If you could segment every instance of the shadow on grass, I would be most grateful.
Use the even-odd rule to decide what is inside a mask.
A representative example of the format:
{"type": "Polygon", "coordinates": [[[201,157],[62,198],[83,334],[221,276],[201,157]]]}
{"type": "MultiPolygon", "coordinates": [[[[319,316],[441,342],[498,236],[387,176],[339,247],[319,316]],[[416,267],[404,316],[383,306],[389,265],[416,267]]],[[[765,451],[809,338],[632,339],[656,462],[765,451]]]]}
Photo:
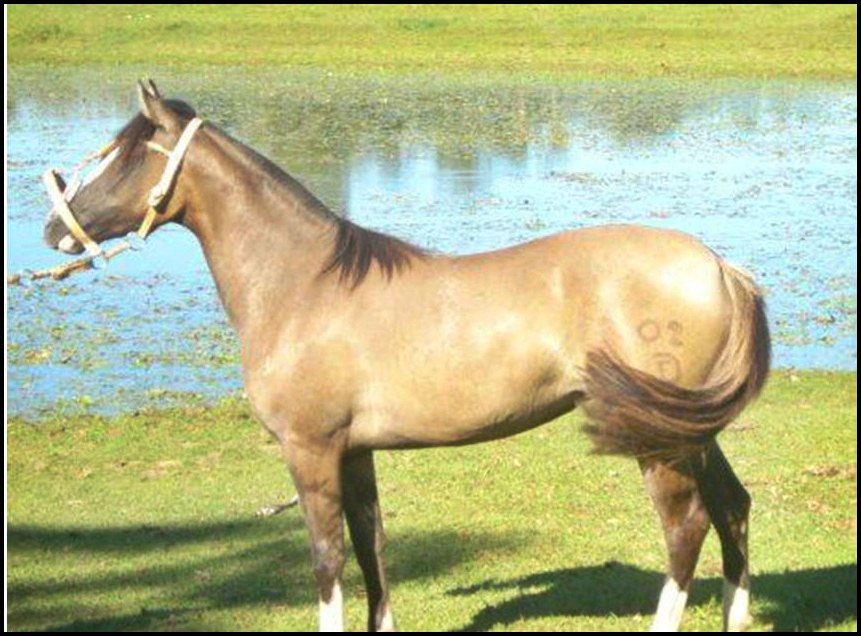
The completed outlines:
{"type": "MultiPolygon", "coordinates": [[[[316,605],[316,590],[312,576],[306,530],[299,514],[280,518],[156,526],[66,527],[14,524],[8,526],[8,623],[11,630],[84,631],[217,631],[225,626],[211,625],[211,610],[238,607],[258,607],[275,611],[316,605]]],[[[456,565],[524,543],[522,535],[476,534],[465,540],[454,531],[445,530],[398,535],[389,549],[391,578],[397,582],[441,576],[456,565]]],[[[344,585],[358,591],[362,586],[357,567],[350,568],[344,585]]]]}
{"type": "MultiPolygon", "coordinates": [[[[307,538],[302,520],[297,515],[276,520],[249,520],[157,526],[91,527],[52,527],[13,524],[8,527],[8,623],[11,630],[86,631],[216,631],[225,626],[211,624],[213,609],[253,607],[274,611],[315,605],[316,594],[310,570],[307,538]]],[[[519,591],[516,597],[483,607],[461,631],[484,631],[526,619],[559,616],[649,615],[654,611],[663,575],[612,561],[603,565],[556,570],[505,580],[490,580],[448,592],[455,597],[509,590],[519,591]]],[[[810,631],[857,618],[857,564],[846,565],[762,574],[753,579],[755,618],[779,631],[810,631]]],[[[491,557],[525,542],[522,535],[497,533],[462,536],[453,531],[408,533],[394,538],[389,553],[391,579],[397,582],[440,577],[461,563],[491,557]]],[[[720,598],[721,580],[713,578],[695,582],[690,604],[696,607],[720,598]]],[[[355,566],[345,582],[348,588],[361,589],[360,577],[355,566]]]]}
{"type": "MultiPolygon", "coordinates": [[[[474,586],[452,590],[450,595],[463,596],[498,590],[519,590],[520,594],[514,598],[482,608],[459,632],[485,631],[526,619],[559,616],[649,615],[655,611],[657,600],[663,581],[663,574],[609,561],[603,565],[550,571],[503,581],[486,581],[474,586]]],[[[857,618],[857,563],[835,566],[765,574],[753,577],[754,613],[758,623],[772,623],[774,631],[813,631],[857,618]]],[[[689,606],[703,605],[712,599],[720,599],[722,580],[715,578],[694,581],[689,606]]],[[[715,625],[720,625],[720,615],[715,615],[715,625]]]]}

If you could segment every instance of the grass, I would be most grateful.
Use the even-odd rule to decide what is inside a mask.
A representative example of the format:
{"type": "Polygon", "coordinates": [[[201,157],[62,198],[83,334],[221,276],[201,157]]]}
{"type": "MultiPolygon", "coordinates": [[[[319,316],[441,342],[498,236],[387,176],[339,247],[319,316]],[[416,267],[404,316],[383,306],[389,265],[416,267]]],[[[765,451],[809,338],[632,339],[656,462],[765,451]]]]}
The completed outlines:
{"type": "MultiPolygon", "coordinates": [[[[8,425],[8,627],[13,630],[124,631],[128,630],[293,631],[316,628],[316,603],[304,525],[296,511],[259,521],[251,511],[291,493],[276,447],[251,418],[243,400],[213,406],[143,412],[106,418],[85,415],[31,422],[13,418],[8,425]]],[[[390,543],[387,555],[396,617],[407,630],[624,631],[646,629],[660,589],[665,555],[657,522],[632,461],[590,456],[576,414],[515,438],[466,448],[378,454],[381,491],[390,543]]],[[[755,630],[857,630],[856,374],[852,373],[776,372],[763,397],[721,439],[726,452],[753,495],[752,554],[755,630]]],[[[716,538],[709,536],[698,571],[699,576],[683,628],[694,631],[716,630],[720,623],[720,563],[716,538]]],[[[351,559],[345,581],[349,627],[357,630],[365,625],[359,570],[351,559]]]]}
{"type": "Polygon", "coordinates": [[[7,42],[9,64],[86,65],[249,65],[296,69],[313,68],[348,74],[429,73],[450,76],[545,76],[568,79],[693,78],[795,78],[844,79],[856,77],[856,5],[268,5],[17,5],[8,6],[7,42]]]}

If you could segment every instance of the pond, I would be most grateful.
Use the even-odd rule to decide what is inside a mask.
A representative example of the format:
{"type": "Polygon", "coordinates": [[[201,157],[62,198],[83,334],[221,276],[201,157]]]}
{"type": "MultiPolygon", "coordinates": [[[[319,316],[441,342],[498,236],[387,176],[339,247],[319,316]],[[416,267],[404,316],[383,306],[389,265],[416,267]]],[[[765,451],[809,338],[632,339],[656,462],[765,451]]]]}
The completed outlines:
{"type": "MultiPolygon", "coordinates": [[[[567,229],[610,223],[637,223],[687,231],[754,275],[767,292],[777,367],[857,369],[857,102],[855,85],[818,83],[624,82],[586,83],[477,81],[470,85],[429,78],[337,78],[324,74],[219,68],[188,72],[166,69],[151,73],[166,94],[187,99],[202,115],[282,165],[331,207],[362,224],[446,253],[467,253],[493,249],[567,229]]],[[[122,255],[106,270],[7,290],[7,412],[35,417],[55,410],[118,412],[214,398],[241,391],[237,344],[221,309],[196,239],[179,226],[156,232],[143,252],[122,255]]],[[[7,271],[52,266],[65,260],[41,243],[41,225],[49,207],[38,177],[49,164],[68,168],[109,139],[135,112],[133,84],[141,69],[82,69],[56,74],[38,68],[12,68],[8,82],[7,159],[7,271]]]]}

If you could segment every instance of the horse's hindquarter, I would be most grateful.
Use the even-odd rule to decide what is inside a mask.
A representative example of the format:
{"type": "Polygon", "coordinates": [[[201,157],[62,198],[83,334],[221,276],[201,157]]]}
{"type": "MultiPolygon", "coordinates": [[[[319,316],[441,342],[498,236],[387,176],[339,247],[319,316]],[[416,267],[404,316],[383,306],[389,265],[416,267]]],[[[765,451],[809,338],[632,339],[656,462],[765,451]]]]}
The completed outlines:
{"type": "Polygon", "coordinates": [[[610,348],[627,364],[663,379],[690,388],[702,387],[728,340],[734,306],[726,287],[720,261],[714,253],[692,237],[676,232],[633,226],[616,226],[589,230],[595,235],[590,249],[585,250],[595,269],[595,283],[591,293],[592,309],[581,333],[587,349],[610,348]]]}
{"type": "Polygon", "coordinates": [[[291,367],[289,386],[282,387],[285,404],[294,416],[312,417],[315,409],[348,427],[351,445],[361,447],[409,447],[467,443],[510,435],[541,424],[573,408],[583,395],[586,352],[609,345],[631,364],[672,381],[693,384],[705,378],[725,339],[727,302],[715,256],[691,239],[677,234],[631,227],[616,227],[571,232],[492,253],[460,258],[430,257],[389,280],[373,276],[331,308],[324,335],[302,344],[306,352],[298,366],[291,367]]]}

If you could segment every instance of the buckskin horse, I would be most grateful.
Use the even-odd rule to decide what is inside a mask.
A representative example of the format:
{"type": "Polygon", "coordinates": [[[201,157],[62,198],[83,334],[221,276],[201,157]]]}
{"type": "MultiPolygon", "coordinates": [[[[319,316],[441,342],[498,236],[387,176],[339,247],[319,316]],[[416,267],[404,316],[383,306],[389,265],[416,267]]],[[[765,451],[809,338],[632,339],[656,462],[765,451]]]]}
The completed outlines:
{"type": "Polygon", "coordinates": [[[428,252],[402,240],[363,228],[335,214],[277,165],[197,116],[185,102],[163,99],[152,81],[137,86],[141,110],[96,157],[101,161],[92,175],[74,189],[52,170],[46,179],[55,204],[43,232],[48,245],[67,253],[100,252],[99,242],[135,231],[141,237],[171,221],[185,226],[198,237],[224,306],[240,340],[244,383],[253,412],[279,442],[302,505],[310,535],[313,568],[319,592],[319,625],[322,630],[343,630],[341,578],[345,559],[343,518],[348,527],[366,585],[370,631],[393,631],[395,627],[383,562],[384,539],[372,451],[477,443],[514,435],[582,406],[596,451],[635,457],[659,514],[670,562],[652,629],[677,630],[702,543],[711,524],[720,536],[724,577],[723,628],[738,631],[749,622],[748,529],[749,497],[714,439],[761,390],[769,370],[770,342],[763,299],[751,279],[693,238],[677,232],[634,226],[607,226],[571,231],[484,254],[451,256],[428,252]]]}

